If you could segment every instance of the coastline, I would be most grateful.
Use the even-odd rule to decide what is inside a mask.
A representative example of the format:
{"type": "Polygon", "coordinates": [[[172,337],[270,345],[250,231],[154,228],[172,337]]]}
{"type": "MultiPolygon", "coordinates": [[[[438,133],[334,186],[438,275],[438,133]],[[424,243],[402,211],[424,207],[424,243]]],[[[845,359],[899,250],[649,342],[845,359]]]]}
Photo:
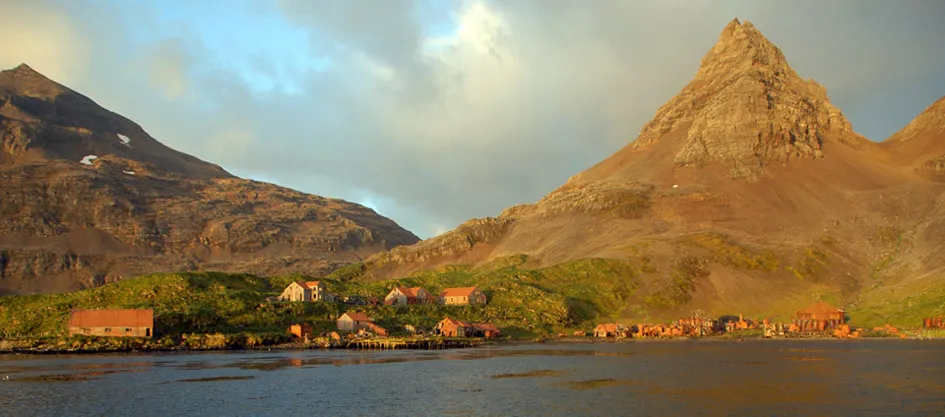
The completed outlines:
{"type": "Polygon", "coordinates": [[[248,346],[242,345],[210,345],[206,346],[164,345],[145,340],[128,338],[120,341],[121,345],[106,346],[111,340],[101,342],[101,344],[75,346],[67,344],[65,340],[49,341],[14,341],[4,340],[0,341],[0,357],[7,355],[33,354],[38,355],[124,353],[189,352],[262,351],[299,350],[400,350],[404,349],[423,350],[458,349],[494,344],[514,343],[515,341],[499,339],[463,338],[440,338],[406,339],[391,338],[383,339],[360,339],[349,341],[332,341],[325,338],[317,338],[310,341],[248,346]]]}
{"type": "Polygon", "coordinates": [[[607,339],[588,337],[577,337],[526,339],[441,338],[406,339],[394,338],[360,339],[349,341],[331,341],[326,338],[317,338],[307,342],[280,343],[269,345],[241,346],[196,346],[151,344],[149,340],[123,340],[124,344],[120,346],[83,345],[78,347],[65,345],[63,341],[0,341],[0,357],[7,355],[87,355],[117,353],[213,352],[247,352],[303,350],[434,350],[471,348],[490,345],[539,344],[605,344],[709,342],[740,343],[748,341],[772,342],[795,341],[835,341],[839,343],[851,341],[869,340],[906,341],[944,341],[945,337],[893,337],[889,336],[853,338],[819,337],[780,337],[768,338],[753,336],[740,338],[732,337],[707,336],[701,337],[639,338],[607,339]]]}

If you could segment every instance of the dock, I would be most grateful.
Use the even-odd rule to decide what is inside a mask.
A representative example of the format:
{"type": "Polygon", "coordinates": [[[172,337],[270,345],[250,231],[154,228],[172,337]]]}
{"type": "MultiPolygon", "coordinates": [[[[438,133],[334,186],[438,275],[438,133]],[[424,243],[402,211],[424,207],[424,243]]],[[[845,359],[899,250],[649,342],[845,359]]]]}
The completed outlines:
{"type": "Polygon", "coordinates": [[[475,347],[486,343],[480,339],[448,339],[436,338],[434,339],[357,339],[345,342],[342,346],[349,349],[371,350],[412,349],[425,350],[433,350],[475,347]]]}

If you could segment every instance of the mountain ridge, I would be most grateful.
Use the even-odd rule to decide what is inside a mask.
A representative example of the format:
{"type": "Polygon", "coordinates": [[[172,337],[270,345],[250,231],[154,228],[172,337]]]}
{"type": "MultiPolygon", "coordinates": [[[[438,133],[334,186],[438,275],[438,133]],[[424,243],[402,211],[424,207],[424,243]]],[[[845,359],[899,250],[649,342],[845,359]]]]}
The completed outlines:
{"type": "Polygon", "coordinates": [[[350,202],[306,194],[275,185],[237,178],[216,165],[177,151],[158,142],[133,121],[101,107],[91,99],[49,79],[24,64],[0,73],[0,178],[0,193],[0,293],[60,292],[85,288],[153,272],[213,270],[262,274],[285,273],[322,274],[382,250],[419,241],[416,236],[368,208],[350,202]]]}

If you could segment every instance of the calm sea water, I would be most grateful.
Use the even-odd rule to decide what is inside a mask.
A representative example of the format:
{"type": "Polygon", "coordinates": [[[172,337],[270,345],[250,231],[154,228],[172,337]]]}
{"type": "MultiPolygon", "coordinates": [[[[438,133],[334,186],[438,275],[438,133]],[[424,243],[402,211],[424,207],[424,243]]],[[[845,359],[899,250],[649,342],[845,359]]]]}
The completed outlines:
{"type": "Polygon", "coordinates": [[[429,415],[446,416],[697,415],[945,415],[945,342],[935,341],[703,341],[510,345],[446,351],[307,351],[49,356],[0,356],[0,414],[13,416],[120,415],[183,415],[274,416],[299,415],[404,416],[429,415]]]}

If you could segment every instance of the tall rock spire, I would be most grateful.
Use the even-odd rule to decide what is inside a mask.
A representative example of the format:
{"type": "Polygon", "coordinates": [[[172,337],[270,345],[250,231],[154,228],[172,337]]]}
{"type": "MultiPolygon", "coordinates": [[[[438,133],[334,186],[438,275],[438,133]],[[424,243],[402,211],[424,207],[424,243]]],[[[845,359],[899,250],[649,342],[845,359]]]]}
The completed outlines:
{"type": "Polygon", "coordinates": [[[830,103],[824,88],[812,80],[804,80],[791,68],[781,50],[769,41],[751,22],[734,19],[723,30],[718,41],[704,57],[694,79],[675,97],[659,109],[655,117],[643,127],[640,135],[630,148],[634,150],[645,150],[669,135],[684,130],[684,138],[673,156],[675,166],[691,166],[712,163],[723,163],[731,166],[733,177],[753,176],[761,171],[769,160],[785,161],[794,158],[818,158],[824,156],[823,147],[824,142],[834,141],[856,146],[864,139],[855,133],[844,115],[830,103]]]}

